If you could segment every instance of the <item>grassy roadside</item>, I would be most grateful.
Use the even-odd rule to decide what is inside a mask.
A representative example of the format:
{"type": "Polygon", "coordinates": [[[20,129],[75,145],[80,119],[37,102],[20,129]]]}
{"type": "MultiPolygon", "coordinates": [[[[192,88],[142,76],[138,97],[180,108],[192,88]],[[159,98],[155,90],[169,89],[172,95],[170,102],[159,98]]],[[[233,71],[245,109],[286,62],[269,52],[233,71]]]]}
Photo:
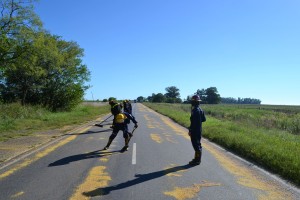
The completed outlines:
{"type": "Polygon", "coordinates": [[[108,105],[100,106],[86,105],[81,105],[77,107],[77,108],[70,112],[60,112],[54,113],[47,110],[43,108],[36,106],[28,106],[24,107],[19,104],[0,104],[0,141],[6,141],[11,138],[14,138],[29,135],[35,132],[63,128],[61,127],[82,124],[95,119],[103,114],[109,113],[110,109],[108,105]]]}
{"type": "MultiPolygon", "coordinates": [[[[282,112],[265,109],[254,110],[254,108],[240,108],[236,107],[220,109],[220,105],[211,106],[205,105],[201,107],[206,111],[207,121],[203,125],[203,136],[208,139],[241,156],[269,170],[300,186],[300,135],[293,133],[298,129],[293,129],[289,127],[285,128],[277,125],[277,121],[285,118],[288,125],[292,121],[294,126],[299,127],[299,115],[298,111],[292,112],[286,112],[286,109],[282,112]],[[263,121],[267,119],[275,121],[276,123],[267,123],[263,121]],[[282,113],[287,113],[287,117],[282,113]]],[[[173,120],[186,127],[189,127],[190,105],[176,104],[165,104],[143,103],[147,106],[173,119],[173,120]]],[[[286,127],[287,125],[281,126],[286,127]]]]}

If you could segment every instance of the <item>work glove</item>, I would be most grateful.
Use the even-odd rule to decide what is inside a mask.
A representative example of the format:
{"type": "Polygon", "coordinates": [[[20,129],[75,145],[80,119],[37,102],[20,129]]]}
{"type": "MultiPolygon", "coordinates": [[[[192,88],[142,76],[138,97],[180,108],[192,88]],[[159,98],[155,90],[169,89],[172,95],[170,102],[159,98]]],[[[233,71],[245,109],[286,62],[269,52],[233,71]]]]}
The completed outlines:
{"type": "Polygon", "coordinates": [[[138,126],[136,122],[134,128],[137,128],[138,126]]]}

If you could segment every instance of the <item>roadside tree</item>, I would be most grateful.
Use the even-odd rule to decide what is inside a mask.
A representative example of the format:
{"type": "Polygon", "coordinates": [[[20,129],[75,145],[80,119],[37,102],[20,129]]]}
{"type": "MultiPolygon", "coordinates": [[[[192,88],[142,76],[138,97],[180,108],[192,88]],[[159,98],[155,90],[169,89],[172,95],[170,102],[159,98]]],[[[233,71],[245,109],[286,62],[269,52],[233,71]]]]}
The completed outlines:
{"type": "Polygon", "coordinates": [[[204,89],[200,89],[202,90],[198,89],[195,94],[199,95],[200,99],[201,99],[201,103],[205,104],[206,102],[207,104],[207,97],[206,90],[204,89]]]}
{"type": "Polygon", "coordinates": [[[32,39],[32,34],[41,30],[42,28],[42,23],[39,18],[34,12],[33,7],[33,3],[36,0],[1,0],[0,8],[1,12],[0,21],[0,70],[4,70],[8,62],[10,62],[21,55],[24,51],[27,43],[32,39]]]}
{"type": "Polygon", "coordinates": [[[157,93],[159,94],[153,94],[153,97],[152,102],[158,103],[162,103],[165,102],[166,98],[162,93],[157,93]]]}
{"type": "Polygon", "coordinates": [[[209,87],[211,88],[207,88],[206,91],[206,95],[207,99],[206,99],[208,104],[216,104],[220,103],[221,99],[220,94],[218,92],[216,87],[209,87]]]}
{"type": "Polygon", "coordinates": [[[137,98],[138,103],[139,102],[142,102],[146,99],[144,97],[140,96],[137,98]]]}
{"type": "Polygon", "coordinates": [[[166,92],[165,94],[166,98],[173,98],[177,99],[175,98],[180,98],[179,88],[178,90],[178,88],[174,86],[170,86],[170,87],[165,88],[166,92]]]}

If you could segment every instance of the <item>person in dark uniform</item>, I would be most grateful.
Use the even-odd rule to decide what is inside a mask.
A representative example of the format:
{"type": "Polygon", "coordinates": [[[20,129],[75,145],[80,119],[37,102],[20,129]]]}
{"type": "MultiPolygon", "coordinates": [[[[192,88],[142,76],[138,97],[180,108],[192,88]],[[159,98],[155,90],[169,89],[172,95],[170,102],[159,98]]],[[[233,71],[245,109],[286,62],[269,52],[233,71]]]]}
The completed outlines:
{"type": "Polygon", "coordinates": [[[111,112],[113,116],[114,116],[120,113],[122,109],[122,106],[114,100],[110,100],[109,103],[111,107],[111,112]]]}
{"type": "Polygon", "coordinates": [[[134,116],[126,112],[121,113],[121,108],[119,104],[113,101],[114,102],[110,102],[111,107],[111,111],[114,116],[112,128],[113,130],[111,136],[110,136],[107,144],[104,148],[103,150],[107,150],[114,139],[117,135],[120,130],[123,131],[123,136],[125,140],[125,145],[122,149],[121,151],[125,151],[128,150],[130,137],[132,136],[130,132],[128,130],[128,124],[129,124],[131,120],[135,125],[134,127],[137,128],[138,126],[134,116]]]}
{"type": "Polygon", "coordinates": [[[202,122],[206,122],[206,118],[204,112],[200,107],[200,98],[198,95],[194,95],[191,99],[192,109],[190,118],[189,137],[190,135],[192,145],[195,152],[193,160],[188,163],[191,165],[198,165],[201,163],[202,149],[201,143],[202,129],[202,122]]]}
{"type": "Polygon", "coordinates": [[[132,114],[132,106],[130,100],[124,100],[123,103],[123,108],[124,112],[126,112],[130,114],[132,114]]]}

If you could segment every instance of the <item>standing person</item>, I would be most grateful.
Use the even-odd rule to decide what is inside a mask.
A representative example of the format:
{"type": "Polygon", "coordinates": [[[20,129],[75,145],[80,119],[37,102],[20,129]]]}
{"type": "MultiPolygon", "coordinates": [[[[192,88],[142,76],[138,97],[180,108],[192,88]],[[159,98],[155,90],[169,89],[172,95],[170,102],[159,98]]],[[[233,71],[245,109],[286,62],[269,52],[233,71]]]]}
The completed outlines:
{"type": "Polygon", "coordinates": [[[123,110],[124,112],[128,112],[127,109],[127,100],[124,100],[123,103],[123,110]]]}
{"type": "Polygon", "coordinates": [[[130,114],[132,114],[132,106],[130,100],[126,100],[122,103],[124,104],[124,109],[123,107],[124,111],[125,112],[126,112],[130,114]]]}
{"type": "Polygon", "coordinates": [[[111,107],[111,111],[114,116],[113,123],[113,127],[112,125],[113,131],[110,137],[109,138],[107,145],[105,146],[103,150],[107,150],[114,139],[117,135],[120,130],[123,131],[123,136],[125,140],[125,144],[121,151],[125,151],[128,150],[130,137],[133,135],[129,132],[128,131],[128,124],[129,124],[131,120],[135,125],[134,127],[136,128],[138,127],[137,123],[138,123],[132,115],[126,112],[123,112],[122,114],[121,109],[119,105],[117,109],[117,106],[115,102],[111,102],[113,103],[110,103],[111,107]]]}
{"type": "Polygon", "coordinates": [[[204,112],[200,107],[200,98],[198,95],[194,95],[191,99],[192,111],[191,110],[190,122],[189,133],[188,133],[191,138],[191,142],[195,152],[194,159],[188,163],[191,165],[198,165],[201,163],[202,149],[201,143],[202,129],[202,122],[206,122],[206,118],[204,112]]]}
{"type": "Polygon", "coordinates": [[[131,101],[129,100],[127,100],[128,107],[128,111],[131,115],[132,113],[132,108],[131,101]]]}

